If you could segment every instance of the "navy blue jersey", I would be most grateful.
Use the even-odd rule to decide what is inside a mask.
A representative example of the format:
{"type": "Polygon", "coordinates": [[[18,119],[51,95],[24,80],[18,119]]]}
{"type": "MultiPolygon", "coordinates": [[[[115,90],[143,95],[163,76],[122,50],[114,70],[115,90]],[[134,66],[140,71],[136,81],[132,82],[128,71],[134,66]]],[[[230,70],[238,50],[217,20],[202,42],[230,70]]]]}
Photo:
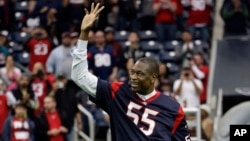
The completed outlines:
{"type": "Polygon", "coordinates": [[[88,56],[89,68],[92,69],[94,74],[98,77],[102,79],[107,80],[112,72],[113,67],[116,66],[116,60],[115,60],[113,48],[110,46],[106,45],[104,49],[105,50],[100,51],[96,46],[91,47],[88,51],[88,56]]]}
{"type": "Polygon", "coordinates": [[[109,83],[100,79],[98,81],[97,87],[96,98],[90,97],[90,99],[107,112],[110,116],[112,139],[114,141],[190,141],[190,138],[184,115],[184,113],[180,104],[170,97],[165,95],[158,92],[152,97],[145,101],[141,100],[137,94],[133,93],[129,86],[120,82],[109,83]]]}

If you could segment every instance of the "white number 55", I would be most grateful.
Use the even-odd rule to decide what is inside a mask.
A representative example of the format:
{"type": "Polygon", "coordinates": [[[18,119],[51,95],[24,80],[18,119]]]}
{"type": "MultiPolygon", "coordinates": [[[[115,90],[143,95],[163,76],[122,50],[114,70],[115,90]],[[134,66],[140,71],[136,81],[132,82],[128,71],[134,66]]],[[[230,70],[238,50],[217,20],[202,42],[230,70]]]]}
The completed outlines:
{"type": "MultiPolygon", "coordinates": [[[[148,129],[146,129],[142,127],[140,129],[144,134],[148,136],[152,134],[155,127],[155,121],[149,118],[148,116],[151,115],[156,116],[159,112],[146,108],[145,109],[143,113],[140,121],[148,125],[148,129]]],[[[138,125],[139,121],[140,118],[138,114],[137,114],[132,111],[133,109],[135,110],[139,110],[143,107],[142,106],[137,104],[133,102],[130,102],[128,106],[127,116],[133,119],[133,123],[134,121],[135,125],[138,125]]]]}

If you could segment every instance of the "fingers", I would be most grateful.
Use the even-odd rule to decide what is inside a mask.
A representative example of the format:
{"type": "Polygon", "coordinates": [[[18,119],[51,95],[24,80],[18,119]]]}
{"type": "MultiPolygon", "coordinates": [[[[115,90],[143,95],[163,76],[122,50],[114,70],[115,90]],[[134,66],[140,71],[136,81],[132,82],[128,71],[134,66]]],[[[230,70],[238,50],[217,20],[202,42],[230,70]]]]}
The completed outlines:
{"type": "Polygon", "coordinates": [[[103,6],[97,10],[96,14],[98,15],[104,8],[104,6],[103,6]]]}
{"type": "Polygon", "coordinates": [[[91,5],[91,9],[90,13],[93,13],[94,9],[94,1],[91,5]]]}
{"type": "Polygon", "coordinates": [[[96,13],[100,5],[100,3],[97,3],[95,7],[93,12],[96,13]]]}
{"type": "Polygon", "coordinates": [[[87,16],[89,13],[89,12],[85,7],[84,10],[87,16]]]}

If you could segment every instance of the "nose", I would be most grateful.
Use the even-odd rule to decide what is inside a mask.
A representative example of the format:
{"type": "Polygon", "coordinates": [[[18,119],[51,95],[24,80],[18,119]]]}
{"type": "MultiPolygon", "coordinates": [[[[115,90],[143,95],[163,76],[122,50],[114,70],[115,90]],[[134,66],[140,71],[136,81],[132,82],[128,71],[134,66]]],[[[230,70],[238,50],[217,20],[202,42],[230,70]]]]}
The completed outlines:
{"type": "Polygon", "coordinates": [[[137,78],[137,77],[136,73],[130,73],[130,79],[132,80],[136,80],[137,78]]]}

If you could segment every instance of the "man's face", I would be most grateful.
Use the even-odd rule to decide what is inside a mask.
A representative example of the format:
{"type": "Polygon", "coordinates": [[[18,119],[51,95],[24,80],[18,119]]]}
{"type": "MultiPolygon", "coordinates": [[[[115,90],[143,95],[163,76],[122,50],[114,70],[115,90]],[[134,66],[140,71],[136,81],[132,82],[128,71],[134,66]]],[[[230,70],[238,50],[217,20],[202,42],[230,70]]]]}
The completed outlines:
{"type": "Polygon", "coordinates": [[[53,98],[47,97],[44,99],[44,108],[46,111],[50,111],[56,107],[56,105],[54,101],[51,99],[53,98]]]}
{"type": "Polygon", "coordinates": [[[7,37],[0,35],[0,45],[4,45],[7,40],[7,37]]]}
{"type": "Polygon", "coordinates": [[[18,117],[25,117],[26,113],[26,109],[23,107],[16,107],[15,110],[15,115],[18,117]]]}
{"type": "Polygon", "coordinates": [[[26,76],[21,76],[20,81],[19,79],[20,83],[19,81],[21,87],[24,88],[26,88],[28,86],[29,82],[29,78],[26,76]]]}
{"type": "Polygon", "coordinates": [[[65,47],[69,47],[71,44],[71,38],[68,36],[66,36],[62,38],[62,43],[65,47]]]}
{"type": "Polygon", "coordinates": [[[110,32],[108,32],[107,34],[106,32],[105,38],[106,36],[106,41],[109,42],[113,41],[114,39],[114,33],[110,32]]]}
{"type": "Polygon", "coordinates": [[[139,42],[140,39],[139,38],[137,34],[138,33],[132,32],[129,34],[128,41],[132,42],[130,43],[135,43],[139,42]]]}
{"type": "Polygon", "coordinates": [[[192,36],[189,32],[186,32],[182,33],[182,39],[184,42],[188,42],[192,41],[192,36]]]}
{"type": "Polygon", "coordinates": [[[97,31],[95,35],[95,42],[98,44],[104,44],[105,43],[105,39],[104,34],[102,31],[97,31]]]}
{"type": "Polygon", "coordinates": [[[202,65],[204,61],[203,60],[202,56],[201,56],[197,54],[198,55],[194,55],[194,58],[193,56],[195,64],[200,65],[202,65]]]}
{"type": "Polygon", "coordinates": [[[138,61],[140,62],[136,62],[135,64],[132,68],[130,72],[130,78],[132,91],[142,94],[147,94],[151,92],[153,87],[154,87],[155,78],[154,78],[153,74],[150,74],[149,69],[149,65],[142,62],[138,61]]]}

